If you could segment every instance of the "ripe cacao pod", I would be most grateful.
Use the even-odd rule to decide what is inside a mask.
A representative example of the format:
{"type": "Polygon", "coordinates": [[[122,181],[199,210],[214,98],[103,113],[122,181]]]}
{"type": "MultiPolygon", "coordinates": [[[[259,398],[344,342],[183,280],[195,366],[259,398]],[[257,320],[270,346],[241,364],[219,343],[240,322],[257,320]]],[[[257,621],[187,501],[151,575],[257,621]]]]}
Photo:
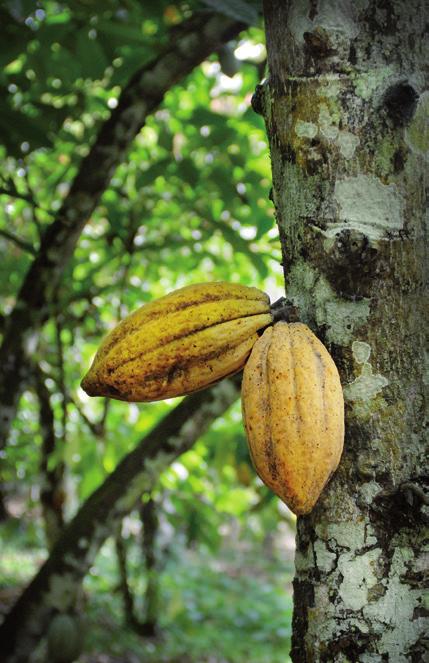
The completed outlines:
{"type": "Polygon", "coordinates": [[[255,344],[244,370],[242,389],[242,401],[243,417],[253,464],[260,477],[288,506],[297,515],[308,513],[316,503],[321,492],[338,465],[343,448],[344,430],[344,402],[338,371],[328,351],[305,324],[278,322],[266,330],[255,344]]]}
{"type": "Polygon", "coordinates": [[[143,306],[123,320],[107,335],[97,352],[90,370],[81,383],[82,388],[91,396],[106,396],[125,401],[153,401],[187,394],[204,388],[241,369],[258,337],[257,332],[273,321],[268,295],[256,288],[222,282],[213,282],[187,286],[143,306]]]}

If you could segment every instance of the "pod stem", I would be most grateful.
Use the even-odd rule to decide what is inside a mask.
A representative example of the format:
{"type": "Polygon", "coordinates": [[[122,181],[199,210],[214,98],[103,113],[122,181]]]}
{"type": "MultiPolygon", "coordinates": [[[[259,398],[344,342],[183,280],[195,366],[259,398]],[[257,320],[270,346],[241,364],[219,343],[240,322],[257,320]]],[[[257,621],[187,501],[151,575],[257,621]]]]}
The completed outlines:
{"type": "Polygon", "coordinates": [[[271,305],[270,309],[273,316],[273,323],[280,321],[291,322],[295,322],[299,321],[299,312],[297,307],[289,300],[284,297],[281,297],[275,302],[271,305]]]}

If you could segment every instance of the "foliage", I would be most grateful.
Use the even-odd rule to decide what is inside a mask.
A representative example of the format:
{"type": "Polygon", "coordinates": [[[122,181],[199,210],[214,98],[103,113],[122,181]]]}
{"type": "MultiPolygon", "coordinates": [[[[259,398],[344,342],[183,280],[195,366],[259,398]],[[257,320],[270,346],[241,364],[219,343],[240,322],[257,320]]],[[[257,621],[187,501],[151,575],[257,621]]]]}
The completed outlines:
{"type": "MultiPolygon", "coordinates": [[[[167,94],[163,107],[150,119],[134,143],[127,160],[119,168],[84,233],[59,290],[50,321],[46,325],[31,354],[45,372],[60,439],[67,442],[57,455],[65,454],[76,499],[84,499],[168,407],[165,403],[135,406],[114,402],[109,404],[104,435],[96,440],[88,423],[101,419],[104,405],[98,401],[90,402],[77,385],[103,334],[122,316],[149,300],[186,283],[220,278],[277,288],[272,281],[263,282],[278,255],[267,234],[274,224],[268,199],[269,166],[262,122],[249,107],[249,96],[257,81],[255,65],[246,63],[232,80],[222,74],[214,58],[167,94]]],[[[0,231],[12,233],[36,251],[40,233],[50,222],[69,189],[72,177],[101,119],[105,118],[130,70],[122,61],[105,75],[85,70],[78,77],[68,65],[57,94],[51,90],[50,107],[58,125],[52,130],[53,146],[39,149],[25,132],[5,159],[3,174],[6,189],[18,192],[4,197],[6,204],[0,215],[0,231]],[[80,90],[82,107],[68,101],[64,119],[55,109],[59,98],[65,103],[76,87],[80,90]],[[23,138],[30,147],[21,144],[21,155],[12,156],[23,138]]],[[[35,126],[31,109],[52,83],[45,55],[59,39],[70,60],[85,68],[80,57],[72,57],[77,22],[80,26],[101,25],[94,43],[105,49],[109,42],[108,60],[125,49],[119,45],[132,42],[131,25],[141,25],[141,41],[147,57],[154,54],[153,27],[168,24],[168,13],[159,18],[162,2],[145,21],[135,19],[139,3],[133,3],[125,21],[120,3],[108,2],[105,14],[76,2],[63,11],[58,3],[49,3],[26,21],[33,40],[22,41],[23,53],[13,53],[4,73],[9,88],[8,103],[18,105],[17,95],[23,94],[22,109],[28,116],[24,132],[35,126]],[[45,62],[48,69],[37,69],[37,83],[31,85],[24,73],[45,62]]],[[[40,437],[37,400],[30,388],[24,395],[7,452],[6,477],[8,484],[31,485],[37,472],[40,437]]],[[[5,258],[0,267],[2,287],[0,301],[5,312],[11,309],[17,289],[31,259],[30,253],[0,235],[5,258]]],[[[251,43],[262,39],[261,31],[251,29],[251,43]]],[[[40,113],[40,122],[48,122],[51,113],[40,113]]]]}
{"type": "MultiPolygon", "coordinates": [[[[226,542],[222,550],[214,559],[203,546],[191,552],[178,544],[161,576],[162,609],[161,617],[162,637],[144,642],[122,624],[120,595],[112,590],[116,571],[113,547],[110,540],[102,548],[92,569],[85,582],[86,601],[85,648],[88,657],[98,652],[107,652],[120,657],[126,652],[148,662],[159,663],[163,661],[182,660],[198,663],[206,661],[240,663],[287,663],[290,637],[291,596],[283,590],[292,579],[292,561],[283,557],[262,556],[241,541],[239,545],[226,542]]],[[[6,547],[4,569],[0,578],[0,598],[3,586],[24,582],[31,574],[39,560],[38,553],[34,551],[23,553],[17,540],[6,547]]],[[[138,578],[138,556],[131,558],[133,575],[138,578]]]]}
{"type": "MultiPolygon", "coordinates": [[[[259,556],[236,548],[223,550],[215,559],[201,548],[191,553],[178,546],[161,577],[162,600],[164,608],[161,615],[162,639],[144,644],[138,640],[129,648],[146,660],[155,662],[170,661],[174,657],[187,656],[186,660],[240,663],[284,663],[288,661],[291,611],[291,596],[284,592],[285,585],[290,582],[292,569],[290,563],[281,571],[280,560],[265,561],[259,556]]],[[[93,589],[92,605],[88,606],[92,637],[88,650],[105,648],[106,621],[110,621],[110,629],[116,640],[120,607],[107,593],[94,590],[103,579],[99,576],[90,575],[85,586],[93,589]]],[[[108,576],[109,546],[105,545],[99,556],[99,567],[105,569],[103,576],[108,576]]],[[[119,654],[121,645],[116,643],[116,650],[119,654]]],[[[115,652],[114,642],[109,651],[115,652]]]]}
{"type": "MultiPolygon", "coordinates": [[[[262,74],[264,53],[262,27],[252,26],[231,46],[240,56],[238,71],[231,79],[222,72],[216,53],[167,93],[160,109],[150,117],[116,172],[70,258],[43,329],[26,341],[32,364],[43,372],[55,421],[56,448],[49,458],[49,467],[65,462],[65,508],[68,518],[171,406],[171,402],[134,405],[88,398],[78,385],[104,333],[128,312],[170,290],[192,282],[223,279],[260,287],[276,297],[281,294],[277,235],[269,196],[270,170],[263,121],[250,109],[250,97],[262,74]]],[[[7,314],[12,310],[20,284],[39,247],[41,237],[55,217],[88,150],[103,123],[116,108],[120,91],[140,66],[156,57],[174,27],[202,5],[197,2],[80,1],[35,3],[6,1],[0,11],[5,36],[0,51],[2,100],[0,107],[1,153],[0,194],[4,206],[0,209],[0,308],[7,314]]],[[[283,643],[284,616],[290,600],[272,586],[268,589],[250,579],[233,580],[210,570],[231,521],[246,523],[246,535],[255,547],[279,524],[277,505],[251,470],[238,406],[221,419],[202,440],[162,475],[154,492],[168,536],[163,545],[173,548],[179,540],[186,550],[207,548],[206,557],[188,557],[183,569],[176,558],[163,576],[163,592],[170,607],[161,617],[170,634],[161,651],[173,652],[184,634],[181,647],[202,661],[211,647],[219,648],[214,634],[223,633],[226,659],[263,662],[262,642],[283,643]],[[237,595],[237,604],[231,598],[221,614],[222,598],[228,590],[237,595]],[[253,654],[236,634],[241,627],[248,635],[253,654]],[[246,607],[245,594],[252,596],[253,612],[246,607]],[[260,640],[251,633],[258,621],[260,640]],[[234,605],[238,622],[232,628],[234,605]],[[207,590],[201,589],[205,572],[207,590]]],[[[0,526],[4,540],[19,537],[21,548],[44,545],[40,506],[42,431],[38,400],[32,384],[27,385],[1,466],[5,504],[13,518],[0,526]]],[[[92,592],[104,589],[90,584],[92,592]]]]}

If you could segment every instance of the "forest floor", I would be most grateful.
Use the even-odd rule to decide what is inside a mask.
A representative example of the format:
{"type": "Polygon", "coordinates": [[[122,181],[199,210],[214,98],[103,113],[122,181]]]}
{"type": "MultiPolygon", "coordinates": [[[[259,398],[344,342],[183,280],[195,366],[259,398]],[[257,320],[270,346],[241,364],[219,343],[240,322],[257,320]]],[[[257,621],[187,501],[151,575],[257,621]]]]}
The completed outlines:
{"type": "MultiPolygon", "coordinates": [[[[254,543],[226,540],[215,554],[202,545],[190,549],[178,544],[169,554],[160,571],[158,622],[158,638],[143,638],[124,625],[123,601],[118,587],[117,564],[112,540],[105,543],[84,582],[85,602],[84,615],[85,647],[78,663],[288,663],[289,657],[292,607],[293,533],[283,532],[283,536],[260,546],[254,543]]],[[[0,573],[0,620],[43,560],[45,554],[39,549],[24,549],[8,543],[3,549],[0,573]]],[[[145,583],[138,550],[130,551],[128,560],[129,582],[134,594],[136,615],[142,614],[145,583]]]]}

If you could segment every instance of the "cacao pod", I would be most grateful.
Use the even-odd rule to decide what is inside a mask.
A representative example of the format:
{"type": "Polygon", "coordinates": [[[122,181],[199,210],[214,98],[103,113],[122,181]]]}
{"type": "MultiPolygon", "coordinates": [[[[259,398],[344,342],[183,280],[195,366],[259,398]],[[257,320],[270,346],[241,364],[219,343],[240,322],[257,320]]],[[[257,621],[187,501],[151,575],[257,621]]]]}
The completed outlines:
{"type": "Polygon", "coordinates": [[[243,417],[253,464],[260,477],[288,506],[297,515],[308,513],[316,503],[323,488],[338,465],[343,448],[344,430],[344,402],[338,371],[328,351],[305,324],[278,322],[266,330],[255,344],[244,370],[242,389],[242,401],[243,417]]]}
{"type": "Polygon", "coordinates": [[[81,652],[82,644],[82,633],[76,618],[67,614],[57,614],[52,619],[49,626],[47,634],[47,639],[48,659],[50,663],[72,663],[77,659],[81,652]]]}
{"type": "Polygon", "coordinates": [[[187,286],[143,306],[123,320],[107,335],[97,352],[90,370],[81,383],[82,388],[91,396],[106,396],[125,401],[153,401],[187,394],[204,388],[241,369],[249,355],[253,345],[258,338],[257,332],[272,323],[273,317],[270,310],[269,296],[256,288],[222,282],[213,282],[187,286]]]}

